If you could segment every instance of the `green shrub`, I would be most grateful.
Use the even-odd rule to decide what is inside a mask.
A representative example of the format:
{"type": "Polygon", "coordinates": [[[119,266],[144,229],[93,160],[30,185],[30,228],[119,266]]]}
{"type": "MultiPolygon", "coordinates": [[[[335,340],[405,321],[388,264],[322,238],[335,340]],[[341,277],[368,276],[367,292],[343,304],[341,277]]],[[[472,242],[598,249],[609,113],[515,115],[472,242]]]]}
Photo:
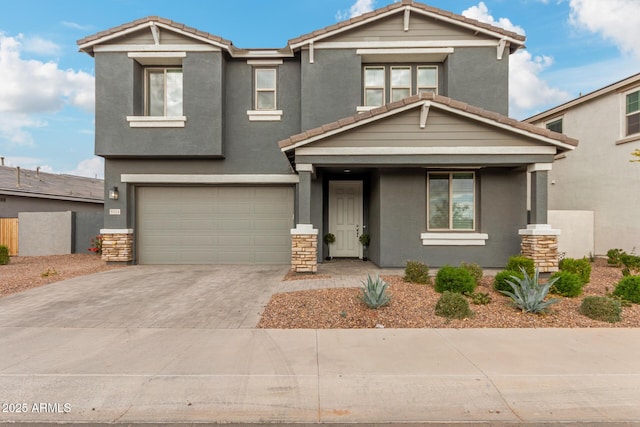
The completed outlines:
{"type": "Polygon", "coordinates": [[[551,277],[551,279],[556,279],[550,290],[551,293],[567,297],[575,297],[581,294],[584,284],[581,278],[578,274],[568,271],[560,271],[555,273],[551,277]]]}
{"type": "Polygon", "coordinates": [[[626,276],[621,279],[616,286],[613,294],[633,303],[640,303],[640,276],[626,276]]]}
{"type": "Polygon", "coordinates": [[[9,263],[10,259],[8,247],[3,245],[0,245],[0,265],[5,265],[9,263]]]}
{"type": "Polygon", "coordinates": [[[505,270],[520,271],[523,267],[529,276],[533,276],[535,272],[535,265],[533,260],[529,258],[522,256],[511,256],[508,261],[505,270]]]}
{"type": "Polygon", "coordinates": [[[611,249],[607,251],[607,258],[608,256],[607,262],[608,264],[617,267],[622,267],[621,256],[624,252],[622,249],[611,249]]]}
{"type": "Polygon", "coordinates": [[[470,309],[467,299],[459,293],[444,291],[442,295],[436,303],[435,312],[436,315],[450,319],[462,319],[474,316],[474,312],[470,309]]]}
{"type": "Polygon", "coordinates": [[[612,323],[621,321],[622,320],[621,316],[622,310],[620,302],[614,299],[602,296],[586,296],[583,300],[579,310],[580,313],[594,320],[604,321],[612,323]]]}
{"type": "Polygon", "coordinates": [[[388,286],[388,284],[378,276],[373,280],[369,274],[368,276],[367,283],[363,282],[364,288],[363,286],[361,299],[369,308],[376,309],[386,305],[390,302],[390,298],[386,291],[388,286]]]}
{"type": "Polygon", "coordinates": [[[622,274],[625,276],[636,275],[640,274],[640,256],[629,254],[623,253],[620,258],[623,266],[622,274]]]}
{"type": "Polygon", "coordinates": [[[474,293],[470,295],[470,296],[472,304],[477,305],[486,305],[492,302],[492,300],[491,296],[487,293],[474,293]]]}
{"type": "Polygon", "coordinates": [[[421,262],[417,261],[410,261],[412,260],[406,262],[405,273],[403,279],[408,282],[416,283],[421,284],[427,284],[431,283],[431,279],[429,276],[429,270],[428,266],[421,262]]]}
{"type": "Polygon", "coordinates": [[[496,274],[494,281],[494,289],[497,291],[512,291],[512,287],[507,283],[507,280],[513,281],[512,276],[514,276],[519,279],[523,279],[524,275],[521,271],[505,270],[496,274]]]}
{"type": "Polygon", "coordinates": [[[588,258],[585,257],[581,259],[566,258],[560,261],[559,266],[560,270],[577,274],[581,279],[583,284],[589,283],[592,267],[590,262],[588,258]]]}
{"type": "Polygon", "coordinates": [[[474,279],[477,286],[477,283],[478,285],[483,276],[483,270],[481,266],[476,263],[471,263],[461,262],[460,267],[465,269],[469,271],[474,279]]]}
{"type": "Polygon", "coordinates": [[[558,303],[558,299],[544,300],[550,288],[557,279],[551,279],[545,284],[539,284],[539,272],[536,268],[534,275],[530,276],[525,272],[523,267],[524,279],[518,279],[506,280],[512,288],[513,292],[505,291],[499,291],[510,297],[515,306],[526,312],[537,313],[543,313],[551,304],[558,303]]]}
{"type": "Polygon", "coordinates": [[[463,268],[450,266],[445,266],[440,268],[436,276],[435,283],[435,291],[442,293],[445,291],[449,291],[458,293],[471,294],[474,292],[476,285],[474,278],[469,271],[463,268]]]}

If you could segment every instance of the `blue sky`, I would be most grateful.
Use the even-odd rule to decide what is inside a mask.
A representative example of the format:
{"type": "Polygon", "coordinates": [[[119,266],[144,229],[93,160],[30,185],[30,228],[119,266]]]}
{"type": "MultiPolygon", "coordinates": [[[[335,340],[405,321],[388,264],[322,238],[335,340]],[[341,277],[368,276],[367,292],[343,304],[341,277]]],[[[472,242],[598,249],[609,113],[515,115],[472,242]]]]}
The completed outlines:
{"type": "MultiPolygon", "coordinates": [[[[43,171],[102,177],[102,160],[93,155],[94,131],[94,66],[92,57],[78,52],[76,41],[88,35],[149,15],[158,15],[228,39],[240,48],[283,47],[290,39],[364,12],[390,4],[394,0],[244,0],[240,2],[224,0],[197,1],[187,0],[102,0],[93,2],[70,0],[22,0],[3,3],[0,19],[0,156],[5,157],[5,164],[33,169],[39,165],[43,171]]],[[[526,48],[510,58],[510,116],[522,119],[588,92],[640,72],[640,0],[423,0],[427,4],[519,32],[527,36],[526,48]]]]}

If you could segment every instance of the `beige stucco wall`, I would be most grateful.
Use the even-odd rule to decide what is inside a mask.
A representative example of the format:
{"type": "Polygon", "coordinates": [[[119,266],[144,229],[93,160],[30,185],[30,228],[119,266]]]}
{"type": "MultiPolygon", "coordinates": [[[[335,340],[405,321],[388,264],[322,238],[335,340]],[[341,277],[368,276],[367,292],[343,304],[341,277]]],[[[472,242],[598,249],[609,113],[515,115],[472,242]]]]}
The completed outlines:
{"type": "Polygon", "coordinates": [[[640,147],[640,139],[622,144],[615,143],[622,138],[621,129],[624,94],[612,93],[578,106],[564,114],[563,122],[564,134],[579,140],[579,146],[565,158],[555,162],[549,176],[549,210],[594,210],[594,250],[596,255],[604,255],[610,248],[621,248],[627,251],[640,250],[640,163],[631,163],[631,152],[640,147]]]}
{"type": "Polygon", "coordinates": [[[558,252],[566,258],[580,258],[594,254],[594,211],[549,210],[548,213],[548,221],[551,225],[553,229],[560,229],[561,233],[558,237],[558,252]]]}

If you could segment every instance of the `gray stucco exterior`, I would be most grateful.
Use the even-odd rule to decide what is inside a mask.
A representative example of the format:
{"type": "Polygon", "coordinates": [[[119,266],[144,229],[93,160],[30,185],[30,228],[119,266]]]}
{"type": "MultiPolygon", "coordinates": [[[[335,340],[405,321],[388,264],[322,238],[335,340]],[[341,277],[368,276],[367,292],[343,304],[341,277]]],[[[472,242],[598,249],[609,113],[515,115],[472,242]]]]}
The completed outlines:
{"type": "MultiPolygon", "coordinates": [[[[557,150],[549,136],[536,136],[504,116],[508,110],[509,54],[523,46],[524,38],[501,29],[472,25],[464,19],[405,0],[387,7],[389,13],[380,19],[375,12],[356,19],[352,26],[330,27],[290,41],[286,48],[275,50],[241,50],[223,39],[164,20],[137,21],[79,41],[82,50],[96,57],[96,154],[105,158],[105,188],[119,187],[119,200],[105,200],[105,230],[126,231],[136,239],[136,188],[148,186],[284,186],[295,187],[294,224],[309,224],[319,232],[319,261],[327,254],[321,237],[329,231],[329,184],[336,179],[362,181],[362,221],[358,229],[372,235],[368,258],[382,266],[402,266],[407,259],[421,259],[435,266],[467,261],[495,267],[503,264],[508,256],[518,252],[518,230],[527,224],[527,165],[552,162],[557,150]],[[426,232],[427,171],[462,168],[476,172],[476,232],[490,235],[483,246],[425,246],[420,235],[426,232]],[[163,60],[183,69],[184,127],[132,127],[127,117],[144,116],[145,66],[161,66],[163,60]],[[391,70],[398,66],[411,67],[413,96],[418,66],[437,66],[437,98],[419,99],[407,123],[394,122],[393,117],[403,118],[402,103],[391,103],[391,70]],[[268,68],[277,69],[276,110],[254,112],[256,92],[255,69],[268,68]],[[384,107],[364,107],[364,75],[366,66],[385,66],[384,107]],[[385,131],[372,138],[358,123],[357,111],[364,117],[380,118],[385,131]],[[294,137],[305,147],[278,146],[294,137]],[[341,139],[345,135],[360,139],[353,147],[341,139]],[[156,40],[149,28],[159,28],[163,36],[156,40]],[[439,116],[428,111],[432,101],[437,103],[439,116]],[[478,108],[463,111],[468,103],[478,108]]],[[[546,193],[538,188],[537,212],[546,208],[546,193]]]]}

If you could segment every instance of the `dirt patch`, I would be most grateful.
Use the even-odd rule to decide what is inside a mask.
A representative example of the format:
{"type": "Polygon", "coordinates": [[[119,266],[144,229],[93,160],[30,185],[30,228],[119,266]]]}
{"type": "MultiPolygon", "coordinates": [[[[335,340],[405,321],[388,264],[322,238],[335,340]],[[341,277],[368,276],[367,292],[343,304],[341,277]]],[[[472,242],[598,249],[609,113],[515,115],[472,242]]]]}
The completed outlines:
{"type": "Polygon", "coordinates": [[[71,278],[122,267],[114,265],[108,265],[102,261],[100,256],[95,254],[71,254],[69,255],[62,255],[27,257],[11,257],[10,263],[6,265],[0,265],[0,297],[10,294],[71,278]]]}
{"type": "Polygon", "coordinates": [[[394,328],[475,328],[606,327],[640,327],[640,304],[623,308],[623,321],[618,323],[595,321],[579,313],[578,309],[584,297],[590,295],[605,295],[613,290],[622,276],[620,269],[607,266],[605,260],[596,260],[592,267],[591,281],[584,288],[583,294],[576,298],[557,297],[562,301],[551,306],[547,314],[539,315],[521,312],[510,304],[510,299],[493,289],[493,277],[484,277],[475,291],[489,294],[493,301],[486,305],[469,305],[476,315],[472,318],[460,320],[449,320],[435,315],[435,305],[441,295],[435,291],[432,285],[421,285],[404,282],[400,276],[382,276],[390,284],[389,291],[392,297],[390,304],[377,310],[369,309],[360,299],[361,290],[357,288],[332,288],[274,294],[265,309],[258,325],[259,328],[312,328],[316,329],[337,328],[373,328],[377,327],[394,328]]]}

